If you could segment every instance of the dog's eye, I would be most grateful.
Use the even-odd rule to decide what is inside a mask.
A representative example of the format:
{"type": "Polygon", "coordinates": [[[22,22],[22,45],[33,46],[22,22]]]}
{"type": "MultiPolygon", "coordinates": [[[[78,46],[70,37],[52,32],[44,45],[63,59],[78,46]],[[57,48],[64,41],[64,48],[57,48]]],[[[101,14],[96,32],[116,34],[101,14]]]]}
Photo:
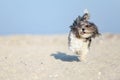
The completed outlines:
{"type": "Polygon", "coordinates": [[[86,27],[89,27],[89,25],[86,25],[86,27]]]}

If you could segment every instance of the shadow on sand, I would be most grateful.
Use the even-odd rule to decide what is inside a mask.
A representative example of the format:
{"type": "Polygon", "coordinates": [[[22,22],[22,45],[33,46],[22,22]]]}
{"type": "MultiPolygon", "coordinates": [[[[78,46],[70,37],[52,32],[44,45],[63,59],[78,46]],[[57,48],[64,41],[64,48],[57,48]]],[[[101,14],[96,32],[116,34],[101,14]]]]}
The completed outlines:
{"type": "Polygon", "coordinates": [[[55,59],[58,59],[62,61],[70,62],[75,61],[79,62],[80,61],[78,57],[79,56],[71,55],[67,55],[66,53],[60,52],[55,53],[51,54],[52,57],[53,55],[55,59]]]}

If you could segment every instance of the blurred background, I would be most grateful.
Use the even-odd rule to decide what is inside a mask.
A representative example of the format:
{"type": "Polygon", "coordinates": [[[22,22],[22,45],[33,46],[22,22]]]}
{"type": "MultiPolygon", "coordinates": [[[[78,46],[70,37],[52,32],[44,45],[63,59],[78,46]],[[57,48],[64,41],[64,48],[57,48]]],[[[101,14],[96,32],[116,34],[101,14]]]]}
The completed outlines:
{"type": "Polygon", "coordinates": [[[0,0],[0,35],[4,35],[23,34],[65,34],[69,32],[69,27],[73,22],[78,15],[83,15],[83,11],[87,8],[89,11],[91,16],[90,21],[95,23],[98,27],[101,33],[112,33],[117,34],[115,33],[120,33],[120,0],[103,0],[105,1],[99,0],[0,0]]]}

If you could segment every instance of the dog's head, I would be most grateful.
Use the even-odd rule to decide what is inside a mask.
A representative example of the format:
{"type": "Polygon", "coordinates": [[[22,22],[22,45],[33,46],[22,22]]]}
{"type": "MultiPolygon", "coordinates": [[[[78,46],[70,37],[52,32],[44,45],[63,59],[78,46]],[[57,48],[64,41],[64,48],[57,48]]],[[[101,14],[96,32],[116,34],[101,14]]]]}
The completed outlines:
{"type": "Polygon", "coordinates": [[[76,37],[81,38],[79,37],[86,38],[95,38],[95,37],[100,35],[100,33],[98,31],[97,26],[93,23],[89,21],[88,22],[89,16],[88,12],[87,14],[86,12],[82,17],[78,16],[74,22],[72,26],[70,26],[71,29],[76,36],[76,37]]]}

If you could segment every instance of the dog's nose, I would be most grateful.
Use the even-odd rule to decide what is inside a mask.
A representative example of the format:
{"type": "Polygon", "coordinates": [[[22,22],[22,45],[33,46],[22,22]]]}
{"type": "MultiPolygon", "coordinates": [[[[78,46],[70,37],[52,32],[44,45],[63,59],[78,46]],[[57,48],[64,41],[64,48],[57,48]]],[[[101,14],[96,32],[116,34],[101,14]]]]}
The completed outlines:
{"type": "Polygon", "coordinates": [[[86,29],[82,28],[82,32],[83,31],[86,29]]]}

